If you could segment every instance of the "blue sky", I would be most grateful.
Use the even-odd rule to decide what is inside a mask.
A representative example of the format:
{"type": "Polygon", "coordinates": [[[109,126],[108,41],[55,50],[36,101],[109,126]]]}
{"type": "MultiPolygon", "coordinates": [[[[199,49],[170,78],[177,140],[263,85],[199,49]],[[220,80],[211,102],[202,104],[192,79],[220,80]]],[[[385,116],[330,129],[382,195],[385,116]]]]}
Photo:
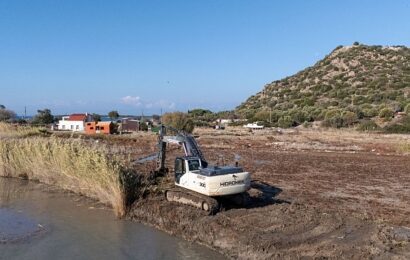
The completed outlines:
{"type": "Polygon", "coordinates": [[[19,0],[0,0],[0,103],[22,115],[27,105],[28,114],[35,114],[37,109],[50,108],[54,114],[78,112],[95,112],[103,114],[115,109],[122,114],[148,114],[179,110],[183,111],[199,107],[216,111],[234,108],[251,95],[261,90],[266,83],[291,75],[322,58],[338,45],[349,45],[356,41],[367,44],[388,45],[410,45],[410,2],[405,0],[389,1],[319,1],[227,0],[143,1],[19,0]]]}

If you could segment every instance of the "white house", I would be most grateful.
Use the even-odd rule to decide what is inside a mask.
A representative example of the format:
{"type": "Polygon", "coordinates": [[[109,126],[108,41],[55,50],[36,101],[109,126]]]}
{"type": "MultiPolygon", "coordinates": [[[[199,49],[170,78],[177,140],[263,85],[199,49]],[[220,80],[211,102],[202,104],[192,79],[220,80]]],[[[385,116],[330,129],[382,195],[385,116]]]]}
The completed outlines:
{"type": "Polygon", "coordinates": [[[87,113],[85,114],[73,114],[69,116],[63,116],[61,121],[60,119],[57,128],[59,130],[80,131],[85,131],[85,122],[89,122],[93,120],[91,115],[87,113]]]}
{"type": "Polygon", "coordinates": [[[243,126],[243,127],[251,129],[263,129],[264,127],[263,125],[259,125],[256,123],[249,123],[243,126]]]}

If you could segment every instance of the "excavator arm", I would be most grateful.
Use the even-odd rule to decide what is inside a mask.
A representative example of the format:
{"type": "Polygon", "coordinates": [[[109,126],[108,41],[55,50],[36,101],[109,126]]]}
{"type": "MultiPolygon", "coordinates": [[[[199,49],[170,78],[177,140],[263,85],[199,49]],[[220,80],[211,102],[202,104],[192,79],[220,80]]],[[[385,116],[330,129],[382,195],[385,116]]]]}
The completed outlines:
{"type": "Polygon", "coordinates": [[[166,156],[166,149],[167,143],[172,143],[177,144],[183,146],[184,150],[185,156],[191,156],[198,157],[201,161],[202,167],[205,168],[209,165],[208,164],[201,150],[200,149],[198,144],[193,136],[183,131],[174,128],[169,126],[161,125],[158,137],[158,147],[159,149],[157,159],[157,172],[165,172],[166,170],[165,164],[166,156]],[[176,135],[168,135],[168,132],[172,132],[176,135]]]}

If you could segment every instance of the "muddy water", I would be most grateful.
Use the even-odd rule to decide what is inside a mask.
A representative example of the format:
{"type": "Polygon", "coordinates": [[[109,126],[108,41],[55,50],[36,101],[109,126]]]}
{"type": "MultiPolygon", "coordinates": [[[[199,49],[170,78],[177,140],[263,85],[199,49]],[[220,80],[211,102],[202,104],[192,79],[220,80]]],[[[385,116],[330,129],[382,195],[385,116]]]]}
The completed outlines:
{"type": "Polygon", "coordinates": [[[225,259],[222,255],[201,246],[184,241],[138,223],[116,220],[112,212],[108,209],[78,196],[53,190],[44,185],[16,180],[0,178],[0,259],[211,259],[225,259]]]}

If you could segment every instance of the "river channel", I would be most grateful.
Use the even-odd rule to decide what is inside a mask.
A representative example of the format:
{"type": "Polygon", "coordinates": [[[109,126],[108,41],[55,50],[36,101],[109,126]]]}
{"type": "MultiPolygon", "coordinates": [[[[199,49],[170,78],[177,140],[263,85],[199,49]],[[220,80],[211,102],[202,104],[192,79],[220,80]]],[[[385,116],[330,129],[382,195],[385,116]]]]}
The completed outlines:
{"type": "Polygon", "coordinates": [[[77,195],[57,190],[45,185],[31,182],[13,179],[0,178],[0,259],[138,259],[226,259],[221,255],[205,247],[182,240],[152,228],[138,223],[116,219],[112,211],[90,200],[77,195]]]}

